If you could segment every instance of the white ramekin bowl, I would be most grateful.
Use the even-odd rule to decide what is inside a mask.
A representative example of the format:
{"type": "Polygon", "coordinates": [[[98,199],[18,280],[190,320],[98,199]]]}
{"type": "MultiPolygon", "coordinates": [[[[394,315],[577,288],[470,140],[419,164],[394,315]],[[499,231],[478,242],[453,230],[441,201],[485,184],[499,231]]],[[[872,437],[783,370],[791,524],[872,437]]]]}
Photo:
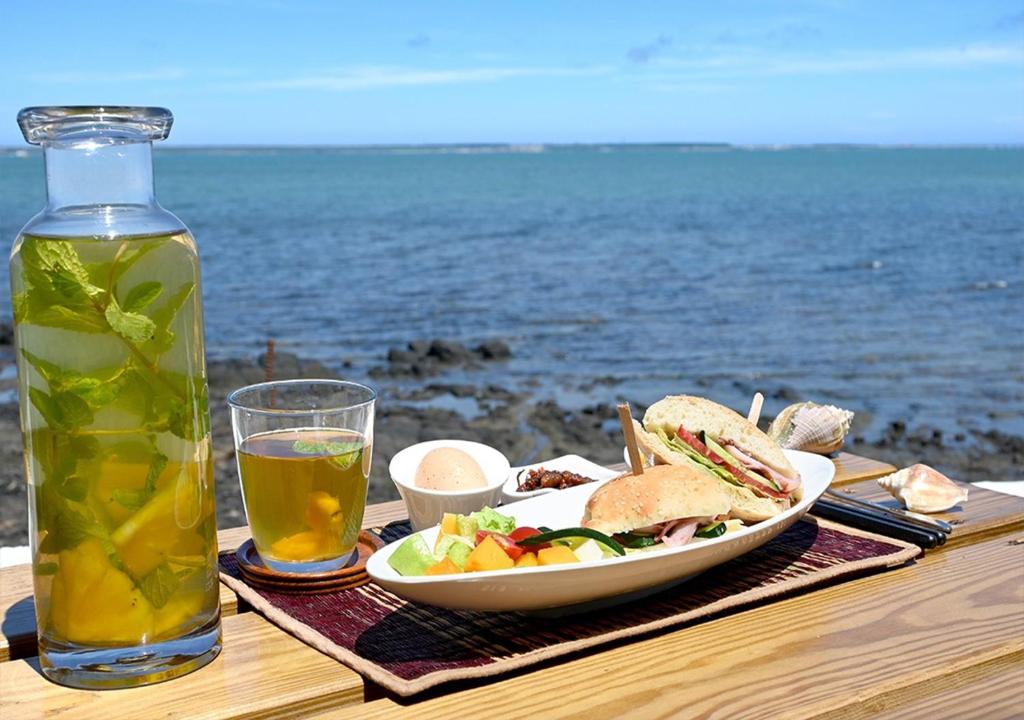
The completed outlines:
{"type": "Polygon", "coordinates": [[[496,507],[502,498],[502,487],[510,471],[509,461],[501,452],[489,446],[476,442],[460,440],[434,440],[413,445],[403,449],[393,457],[389,465],[389,473],[407,507],[409,518],[414,531],[423,530],[439,523],[444,512],[466,514],[480,510],[484,506],[496,507]],[[440,448],[453,448],[468,453],[480,466],[487,482],[486,487],[460,491],[444,491],[423,489],[415,486],[414,481],[417,468],[427,452],[440,448]]]}

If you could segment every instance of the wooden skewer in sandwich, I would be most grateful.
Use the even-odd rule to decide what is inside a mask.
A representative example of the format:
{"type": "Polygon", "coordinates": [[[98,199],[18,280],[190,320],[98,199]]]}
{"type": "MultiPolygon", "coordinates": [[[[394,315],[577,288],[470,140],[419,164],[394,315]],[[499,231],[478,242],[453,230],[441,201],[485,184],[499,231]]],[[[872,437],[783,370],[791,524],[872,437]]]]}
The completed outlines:
{"type": "Polygon", "coordinates": [[[634,430],[630,407],[628,402],[618,404],[618,413],[621,425],[633,475],[637,476],[642,475],[644,471],[642,458],[640,454],[634,430]]]}

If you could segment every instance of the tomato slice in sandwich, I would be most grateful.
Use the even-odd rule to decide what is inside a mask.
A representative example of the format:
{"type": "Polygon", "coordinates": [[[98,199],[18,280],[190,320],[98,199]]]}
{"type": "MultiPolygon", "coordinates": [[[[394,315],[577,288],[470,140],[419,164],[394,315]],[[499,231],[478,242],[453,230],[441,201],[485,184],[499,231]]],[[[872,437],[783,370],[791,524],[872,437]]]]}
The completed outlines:
{"type": "Polygon", "coordinates": [[[718,465],[722,466],[726,469],[739,481],[763,495],[778,499],[784,499],[788,497],[786,493],[779,491],[760,481],[725,460],[711,450],[695,436],[680,425],[677,431],[677,436],[684,442],[704,457],[718,465]]]}

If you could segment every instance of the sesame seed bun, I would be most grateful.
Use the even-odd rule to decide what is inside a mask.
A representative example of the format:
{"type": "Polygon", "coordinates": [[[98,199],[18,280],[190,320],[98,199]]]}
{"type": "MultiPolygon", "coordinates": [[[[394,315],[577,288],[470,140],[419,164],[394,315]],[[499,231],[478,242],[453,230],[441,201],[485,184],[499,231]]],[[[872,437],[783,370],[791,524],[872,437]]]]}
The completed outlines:
{"type": "Polygon", "coordinates": [[[798,474],[778,444],[743,416],[728,408],[705,398],[685,395],[667,396],[650,406],[644,415],[643,424],[647,430],[652,431],[661,428],[672,437],[681,425],[694,434],[703,431],[712,435],[723,445],[734,444],[765,464],[784,475],[798,478],[798,474]]]}
{"type": "Polygon", "coordinates": [[[713,476],[706,472],[682,465],[660,465],[645,470],[642,475],[624,475],[610,481],[595,492],[588,501],[581,525],[610,535],[681,518],[698,517],[710,517],[727,514],[730,510],[732,503],[727,492],[713,476]]]}

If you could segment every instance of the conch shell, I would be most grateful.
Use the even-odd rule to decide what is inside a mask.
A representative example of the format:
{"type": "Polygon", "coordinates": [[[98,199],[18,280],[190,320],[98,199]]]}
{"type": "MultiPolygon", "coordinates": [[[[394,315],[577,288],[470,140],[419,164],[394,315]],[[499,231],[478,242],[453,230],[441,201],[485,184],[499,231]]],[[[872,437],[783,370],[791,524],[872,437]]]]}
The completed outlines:
{"type": "Polygon", "coordinates": [[[788,406],[779,413],[770,426],[768,434],[784,448],[799,450],[822,454],[828,454],[841,449],[855,413],[830,405],[821,405],[811,402],[804,402],[788,406]]]}
{"type": "Polygon", "coordinates": [[[916,464],[876,480],[878,484],[898,499],[910,510],[919,512],[932,513],[945,511],[968,499],[968,490],[962,487],[932,468],[922,464],[916,464]]]}

